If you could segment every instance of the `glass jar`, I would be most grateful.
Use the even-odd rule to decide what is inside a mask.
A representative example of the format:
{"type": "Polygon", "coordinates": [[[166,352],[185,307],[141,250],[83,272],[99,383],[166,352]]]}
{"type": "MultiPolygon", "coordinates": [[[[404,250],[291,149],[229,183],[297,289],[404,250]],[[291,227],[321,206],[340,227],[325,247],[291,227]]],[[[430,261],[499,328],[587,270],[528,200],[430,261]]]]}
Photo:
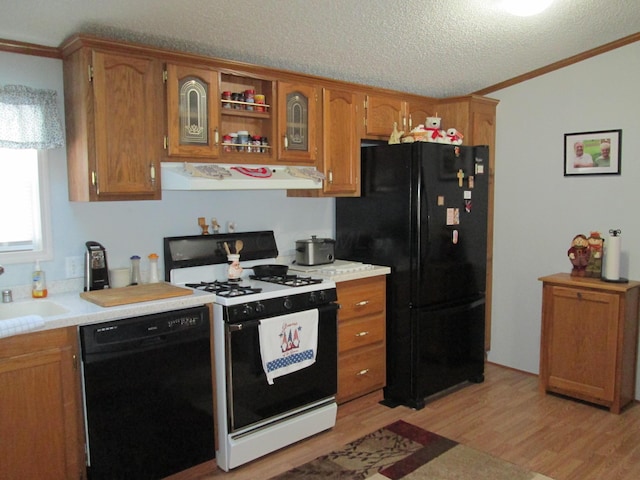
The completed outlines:
{"type": "Polygon", "coordinates": [[[233,137],[228,134],[223,136],[223,151],[227,153],[232,151],[233,137]]]}
{"type": "Polygon", "coordinates": [[[254,101],[255,90],[251,89],[247,89],[249,90],[245,90],[244,94],[245,96],[245,102],[247,102],[246,109],[246,110],[251,111],[255,110],[254,109],[254,101]]]}
{"type": "Polygon", "coordinates": [[[237,132],[238,136],[238,146],[237,148],[239,152],[245,152],[247,151],[247,147],[249,143],[249,132],[247,131],[239,131],[237,132]]]}
{"type": "Polygon", "coordinates": [[[265,95],[261,94],[256,94],[255,97],[255,101],[256,105],[255,110],[258,112],[264,112],[265,110],[264,103],[265,105],[265,95]]]}
{"type": "Polygon", "coordinates": [[[230,91],[225,91],[223,92],[222,93],[222,101],[223,99],[222,106],[223,108],[230,109],[232,104],[228,102],[232,100],[232,92],[230,91]]]}

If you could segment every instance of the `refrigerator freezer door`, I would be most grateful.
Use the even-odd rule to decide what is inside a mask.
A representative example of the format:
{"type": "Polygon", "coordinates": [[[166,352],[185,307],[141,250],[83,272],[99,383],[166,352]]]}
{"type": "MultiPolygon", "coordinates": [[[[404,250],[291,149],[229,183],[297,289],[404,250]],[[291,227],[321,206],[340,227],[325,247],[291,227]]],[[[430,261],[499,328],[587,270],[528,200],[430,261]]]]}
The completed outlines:
{"type": "Polygon", "coordinates": [[[387,339],[389,352],[394,352],[388,362],[388,383],[384,390],[385,403],[389,405],[403,404],[420,410],[425,404],[425,398],[467,381],[478,383],[484,381],[484,321],[485,299],[481,297],[472,302],[441,309],[412,309],[409,316],[398,317],[394,330],[396,334],[387,339]]]}

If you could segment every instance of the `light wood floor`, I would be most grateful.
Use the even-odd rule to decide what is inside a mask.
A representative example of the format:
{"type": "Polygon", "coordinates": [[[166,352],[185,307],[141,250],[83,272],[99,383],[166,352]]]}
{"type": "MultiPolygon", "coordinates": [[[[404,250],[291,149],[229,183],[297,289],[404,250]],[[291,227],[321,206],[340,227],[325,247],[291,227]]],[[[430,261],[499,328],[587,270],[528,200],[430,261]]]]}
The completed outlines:
{"type": "Polygon", "coordinates": [[[487,364],[485,383],[469,385],[429,402],[424,409],[417,411],[405,407],[389,408],[379,405],[380,395],[374,394],[353,401],[339,407],[337,425],[332,429],[226,473],[218,469],[200,479],[239,480],[266,479],[335,449],[398,419],[402,419],[449,438],[558,480],[636,480],[640,478],[640,405],[633,404],[625,409],[621,415],[610,414],[606,409],[553,395],[543,395],[538,391],[538,377],[495,365],[487,364]]]}

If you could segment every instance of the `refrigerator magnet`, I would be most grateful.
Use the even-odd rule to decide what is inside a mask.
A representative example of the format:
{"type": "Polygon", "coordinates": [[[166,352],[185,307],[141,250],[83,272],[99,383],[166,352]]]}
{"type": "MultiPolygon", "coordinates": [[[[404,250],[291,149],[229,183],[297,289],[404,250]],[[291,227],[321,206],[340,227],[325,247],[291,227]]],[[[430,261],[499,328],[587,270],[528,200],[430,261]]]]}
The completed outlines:
{"type": "Polygon", "coordinates": [[[438,195],[437,198],[437,205],[440,206],[444,206],[445,202],[444,197],[443,195],[438,195]]]}
{"type": "Polygon", "coordinates": [[[447,208],[446,220],[446,224],[449,225],[457,225],[460,223],[460,219],[459,210],[458,208],[447,208]]]}
{"type": "Polygon", "coordinates": [[[461,169],[459,169],[457,173],[458,183],[461,188],[463,185],[463,180],[465,176],[463,170],[461,169]]]}
{"type": "Polygon", "coordinates": [[[468,177],[468,187],[469,189],[473,189],[474,187],[474,176],[472,175],[468,177]]]}
{"type": "Polygon", "coordinates": [[[476,164],[475,167],[475,173],[479,175],[483,174],[484,172],[484,165],[480,164],[476,164]]]}
{"type": "Polygon", "coordinates": [[[471,199],[465,199],[464,202],[464,208],[466,213],[470,213],[471,211],[472,204],[471,199]]]}

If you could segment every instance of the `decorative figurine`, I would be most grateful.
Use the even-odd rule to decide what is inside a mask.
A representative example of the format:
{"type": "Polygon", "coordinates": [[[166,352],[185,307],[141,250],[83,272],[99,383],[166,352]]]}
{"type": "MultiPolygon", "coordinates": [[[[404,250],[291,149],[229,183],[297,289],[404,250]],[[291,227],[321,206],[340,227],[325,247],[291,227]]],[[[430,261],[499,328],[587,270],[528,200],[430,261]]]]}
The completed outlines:
{"type": "Polygon", "coordinates": [[[208,228],[209,228],[206,222],[206,221],[205,217],[198,217],[198,224],[202,230],[201,234],[204,235],[208,235],[209,233],[208,228]]]}
{"type": "Polygon", "coordinates": [[[586,276],[591,277],[600,278],[602,273],[603,250],[604,240],[597,231],[591,231],[588,239],[589,257],[586,269],[586,276]]]}
{"type": "Polygon", "coordinates": [[[578,234],[573,239],[570,248],[567,253],[570,260],[573,266],[571,273],[571,276],[577,276],[582,277],[586,276],[586,269],[589,259],[589,245],[587,237],[582,234],[578,234]]]}
{"type": "Polygon", "coordinates": [[[397,144],[401,143],[401,138],[404,133],[404,131],[398,131],[397,126],[397,122],[393,122],[393,130],[390,137],[388,141],[388,144],[397,144]]]}
{"type": "Polygon", "coordinates": [[[213,232],[213,234],[218,234],[220,230],[220,226],[216,218],[212,218],[211,221],[211,225],[213,232]]]}

